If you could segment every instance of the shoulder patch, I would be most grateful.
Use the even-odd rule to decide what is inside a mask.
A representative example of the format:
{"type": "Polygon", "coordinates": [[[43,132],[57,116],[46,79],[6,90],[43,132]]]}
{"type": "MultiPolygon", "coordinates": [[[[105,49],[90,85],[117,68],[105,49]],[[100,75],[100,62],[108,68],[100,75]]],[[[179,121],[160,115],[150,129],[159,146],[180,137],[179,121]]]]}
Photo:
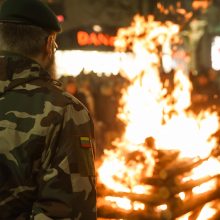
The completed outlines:
{"type": "Polygon", "coordinates": [[[80,139],[80,143],[81,147],[86,148],[91,148],[92,147],[91,144],[90,138],[85,136],[81,136],[80,139]]]}

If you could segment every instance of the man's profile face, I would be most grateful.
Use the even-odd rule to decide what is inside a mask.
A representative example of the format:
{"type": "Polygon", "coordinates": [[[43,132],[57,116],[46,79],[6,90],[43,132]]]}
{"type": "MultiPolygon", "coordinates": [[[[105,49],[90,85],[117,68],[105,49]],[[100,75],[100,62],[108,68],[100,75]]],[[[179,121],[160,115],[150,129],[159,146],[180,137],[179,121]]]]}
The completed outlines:
{"type": "Polygon", "coordinates": [[[47,61],[47,65],[45,69],[50,75],[53,79],[55,78],[56,74],[56,68],[55,57],[55,53],[51,54],[53,55],[47,57],[48,63],[47,61]]]}

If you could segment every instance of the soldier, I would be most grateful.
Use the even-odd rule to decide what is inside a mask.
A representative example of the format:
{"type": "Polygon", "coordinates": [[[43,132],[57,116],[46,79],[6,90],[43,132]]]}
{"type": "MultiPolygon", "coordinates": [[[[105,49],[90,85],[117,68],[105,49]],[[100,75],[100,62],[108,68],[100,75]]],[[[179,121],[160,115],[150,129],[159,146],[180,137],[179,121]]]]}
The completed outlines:
{"type": "Polygon", "coordinates": [[[62,92],[49,75],[53,73],[54,55],[57,46],[55,40],[60,27],[56,17],[50,9],[38,0],[4,0],[0,12],[0,142],[0,220],[46,220],[53,219],[96,220],[96,201],[94,155],[94,146],[93,125],[88,112],[76,98],[62,92]]]}

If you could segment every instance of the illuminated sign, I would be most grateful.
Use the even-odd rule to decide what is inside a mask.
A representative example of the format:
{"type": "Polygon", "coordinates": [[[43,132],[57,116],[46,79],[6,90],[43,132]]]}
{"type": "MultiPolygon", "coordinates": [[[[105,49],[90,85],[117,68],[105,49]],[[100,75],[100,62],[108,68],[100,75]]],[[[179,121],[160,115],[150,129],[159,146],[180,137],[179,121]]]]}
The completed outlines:
{"type": "Polygon", "coordinates": [[[64,22],[65,19],[63,15],[57,15],[57,18],[60,23],[64,22]]]}
{"type": "Polygon", "coordinates": [[[77,41],[78,45],[83,46],[88,46],[92,45],[93,46],[103,46],[114,47],[114,44],[115,36],[111,36],[107,34],[102,33],[98,33],[94,32],[89,33],[85,31],[78,31],[77,34],[77,41]]]}
{"type": "Polygon", "coordinates": [[[113,51],[114,49],[114,43],[116,35],[118,28],[116,27],[101,27],[101,31],[95,31],[93,27],[89,27],[84,27],[70,30],[63,32],[57,36],[57,41],[60,50],[70,50],[74,49],[79,50],[88,50],[109,51],[113,51]]]}

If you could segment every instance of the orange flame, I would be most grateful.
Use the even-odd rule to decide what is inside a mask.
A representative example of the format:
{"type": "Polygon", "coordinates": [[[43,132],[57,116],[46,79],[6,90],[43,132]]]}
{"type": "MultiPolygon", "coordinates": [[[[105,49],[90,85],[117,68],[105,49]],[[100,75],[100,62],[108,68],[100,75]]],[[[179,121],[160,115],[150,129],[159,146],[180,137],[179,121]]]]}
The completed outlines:
{"type": "MultiPolygon", "coordinates": [[[[155,141],[155,147],[158,149],[172,149],[180,151],[180,157],[185,158],[205,158],[209,157],[217,142],[216,138],[211,136],[219,129],[219,122],[217,113],[206,111],[201,112],[197,115],[187,110],[191,104],[191,92],[192,86],[188,78],[180,68],[176,70],[174,81],[175,87],[172,94],[168,94],[167,90],[163,88],[159,74],[161,51],[164,51],[164,46],[171,55],[170,47],[173,37],[177,36],[179,30],[178,26],[168,22],[164,24],[152,20],[151,18],[147,20],[143,17],[135,16],[134,20],[131,27],[120,29],[115,42],[118,51],[132,50],[134,57],[133,67],[128,69],[123,69],[124,74],[133,82],[124,92],[121,100],[118,118],[126,124],[125,132],[122,136],[113,142],[115,149],[105,151],[104,159],[98,171],[99,175],[99,181],[104,184],[107,188],[122,192],[133,192],[141,194],[149,194],[151,187],[141,184],[140,180],[144,177],[149,177],[153,176],[155,161],[152,150],[147,147],[145,141],[149,137],[153,137],[155,141]]],[[[213,176],[220,173],[219,161],[211,157],[200,166],[194,169],[190,178],[195,179],[209,175],[213,176]]],[[[193,193],[200,193],[216,185],[215,179],[206,185],[203,184],[200,189],[194,188],[193,193]]],[[[127,199],[127,209],[132,209],[131,205],[127,199]]],[[[182,200],[185,198],[184,192],[180,193],[182,200]]],[[[165,204],[158,209],[164,210],[166,206],[165,204]]]]}

